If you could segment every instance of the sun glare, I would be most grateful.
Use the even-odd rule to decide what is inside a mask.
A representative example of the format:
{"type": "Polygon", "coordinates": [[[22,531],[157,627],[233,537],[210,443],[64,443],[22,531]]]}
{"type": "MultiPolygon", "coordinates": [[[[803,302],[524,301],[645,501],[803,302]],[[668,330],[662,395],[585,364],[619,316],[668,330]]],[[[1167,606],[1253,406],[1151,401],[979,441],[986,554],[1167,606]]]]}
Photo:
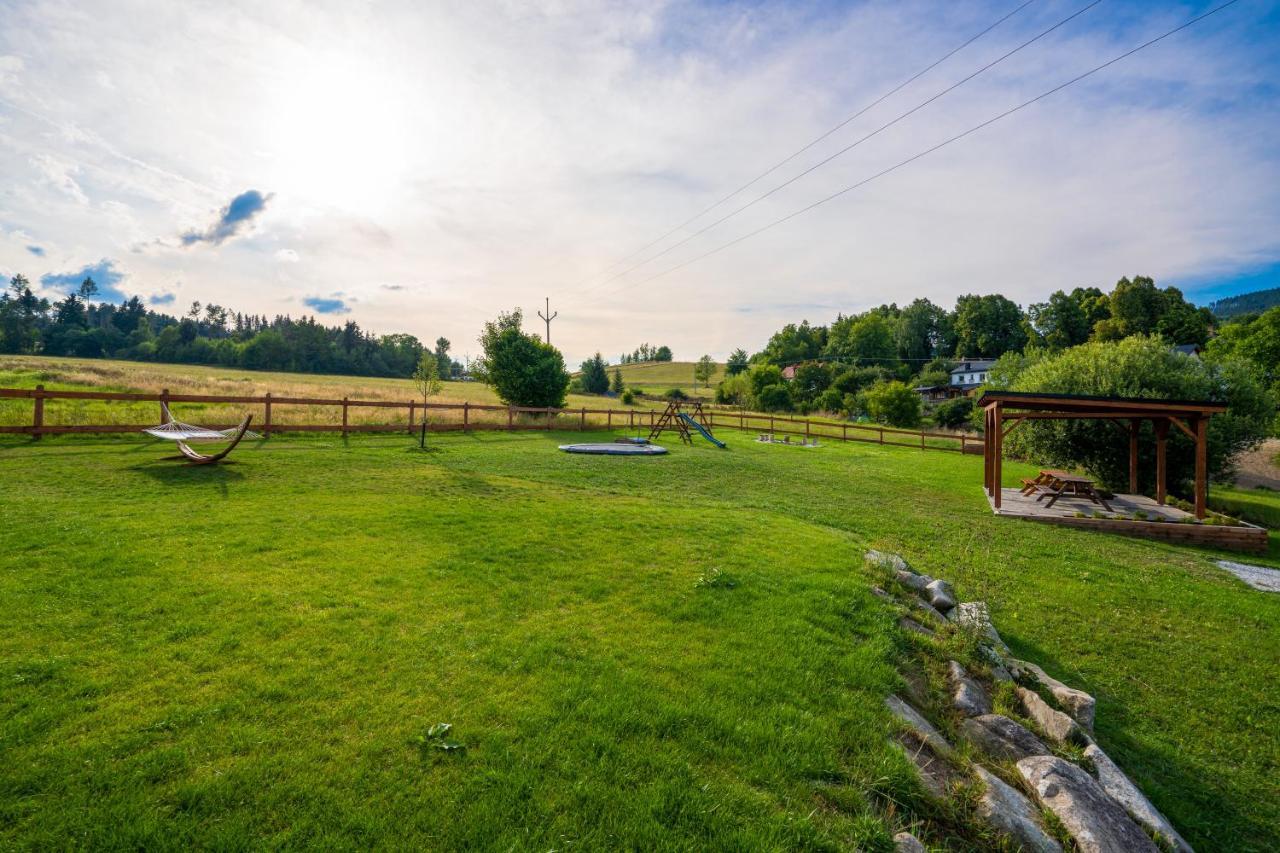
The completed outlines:
{"type": "Polygon", "coordinates": [[[280,87],[268,119],[277,190],[322,207],[332,207],[368,217],[382,213],[392,204],[409,170],[409,122],[413,104],[406,89],[395,74],[363,58],[339,57],[331,61],[314,64],[300,70],[280,87]]]}

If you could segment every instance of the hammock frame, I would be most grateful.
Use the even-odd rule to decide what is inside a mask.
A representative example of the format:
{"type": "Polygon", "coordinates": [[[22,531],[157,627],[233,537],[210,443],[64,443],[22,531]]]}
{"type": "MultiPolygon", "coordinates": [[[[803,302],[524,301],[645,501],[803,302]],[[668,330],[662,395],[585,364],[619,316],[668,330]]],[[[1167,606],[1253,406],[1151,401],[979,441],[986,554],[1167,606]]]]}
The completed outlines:
{"type": "Polygon", "coordinates": [[[260,438],[258,434],[249,432],[248,428],[252,420],[252,415],[246,415],[237,427],[224,430],[214,430],[178,421],[172,415],[166,403],[162,402],[161,406],[166,422],[159,426],[143,430],[143,432],[154,437],[175,442],[181,455],[167,458],[179,460],[186,459],[190,465],[216,464],[221,461],[245,438],[260,438]],[[202,454],[191,448],[188,443],[229,442],[227,446],[215,454],[202,454]]]}

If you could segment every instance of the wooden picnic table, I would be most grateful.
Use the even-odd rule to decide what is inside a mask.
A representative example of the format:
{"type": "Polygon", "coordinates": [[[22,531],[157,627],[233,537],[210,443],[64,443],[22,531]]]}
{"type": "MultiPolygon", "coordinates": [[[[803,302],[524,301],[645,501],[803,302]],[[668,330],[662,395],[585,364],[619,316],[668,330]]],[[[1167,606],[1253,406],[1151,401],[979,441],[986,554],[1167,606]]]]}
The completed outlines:
{"type": "Polygon", "coordinates": [[[1100,495],[1091,478],[1084,476],[1054,469],[1042,469],[1036,478],[1024,480],[1022,493],[1028,495],[1037,493],[1037,502],[1048,496],[1050,500],[1045,504],[1046,508],[1052,507],[1062,496],[1086,497],[1110,512],[1114,511],[1107,501],[1100,495]]]}

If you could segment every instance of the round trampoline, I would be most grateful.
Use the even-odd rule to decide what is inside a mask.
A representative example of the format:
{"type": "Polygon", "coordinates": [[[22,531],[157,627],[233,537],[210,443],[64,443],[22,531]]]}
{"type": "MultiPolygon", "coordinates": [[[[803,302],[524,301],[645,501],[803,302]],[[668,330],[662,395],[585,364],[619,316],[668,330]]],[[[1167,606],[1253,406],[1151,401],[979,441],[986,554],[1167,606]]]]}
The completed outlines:
{"type": "Polygon", "coordinates": [[[559,449],[565,452],[586,454],[632,456],[661,455],[667,453],[667,448],[658,445],[615,442],[616,443],[591,443],[560,445],[559,449]]]}

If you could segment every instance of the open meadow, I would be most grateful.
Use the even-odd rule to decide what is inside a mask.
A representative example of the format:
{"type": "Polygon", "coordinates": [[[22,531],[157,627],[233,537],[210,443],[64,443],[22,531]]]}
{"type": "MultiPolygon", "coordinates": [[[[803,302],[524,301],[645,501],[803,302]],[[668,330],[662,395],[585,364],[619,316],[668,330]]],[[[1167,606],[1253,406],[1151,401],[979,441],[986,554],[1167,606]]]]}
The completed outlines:
{"type": "MultiPolygon", "coordinates": [[[[674,388],[678,388],[691,396],[709,398],[714,395],[715,387],[725,376],[725,364],[716,363],[715,372],[707,384],[695,381],[695,361],[674,361],[670,362],[650,362],[618,365],[627,386],[639,392],[654,395],[661,395],[674,388]]],[[[608,372],[612,376],[614,368],[611,364],[608,372]]]]}
{"type": "MultiPolygon", "coordinates": [[[[1214,552],[993,517],[982,494],[979,457],[839,443],[806,450],[760,444],[726,431],[729,450],[671,442],[669,456],[645,459],[566,456],[555,449],[578,433],[442,434],[423,453],[405,436],[281,436],[242,445],[229,465],[195,469],[162,460],[172,449],[143,438],[0,438],[0,720],[0,847],[367,847],[549,849],[891,849],[891,832],[929,820],[928,842],[949,849],[991,849],[959,812],[944,811],[924,794],[910,762],[886,738],[893,726],[883,698],[902,686],[897,670],[919,639],[897,631],[892,610],[867,590],[876,577],[861,558],[868,546],[902,553],[917,568],[953,580],[962,599],[984,598],[1012,650],[1098,697],[1096,736],[1197,849],[1271,850],[1280,842],[1277,729],[1280,725],[1280,612],[1274,600],[1213,566],[1214,552]]],[[[1275,533],[1263,564],[1280,566],[1275,533]]],[[[1029,469],[1006,464],[1009,484],[1029,469]]]]}

